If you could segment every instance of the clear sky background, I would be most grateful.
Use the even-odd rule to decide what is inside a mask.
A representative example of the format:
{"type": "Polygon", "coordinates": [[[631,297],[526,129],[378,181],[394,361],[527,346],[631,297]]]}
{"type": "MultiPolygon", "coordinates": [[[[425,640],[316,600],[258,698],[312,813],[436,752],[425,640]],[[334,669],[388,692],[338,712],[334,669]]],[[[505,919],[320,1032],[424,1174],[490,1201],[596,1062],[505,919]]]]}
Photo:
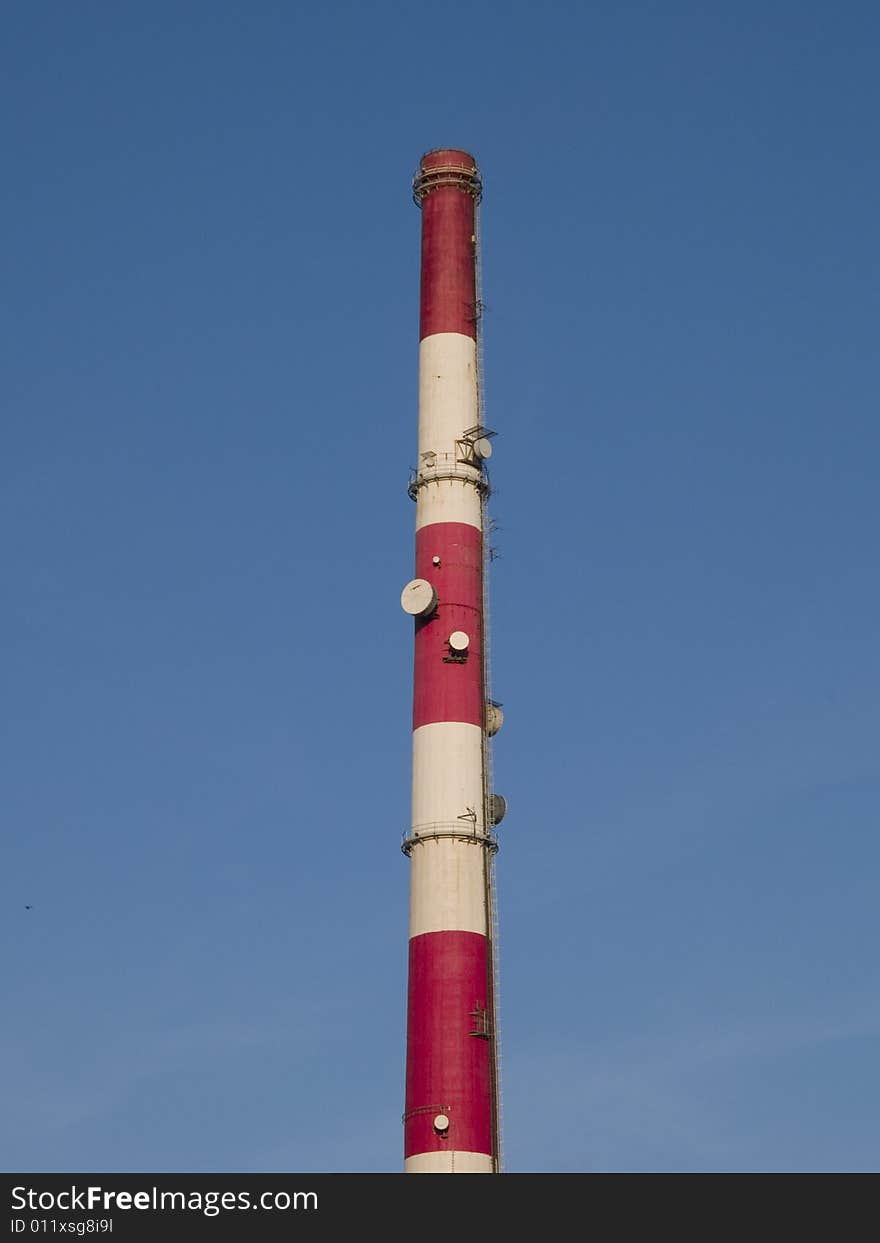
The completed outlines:
{"type": "Polygon", "coordinates": [[[398,847],[409,817],[411,634],[398,594],[412,572],[414,510],[405,489],[416,451],[419,213],[410,200],[410,176],[423,150],[448,143],[475,151],[482,168],[487,421],[494,429],[493,683],[507,720],[496,741],[496,786],[510,801],[499,859],[505,1155],[508,1170],[867,1170],[880,1168],[878,502],[878,7],[871,3],[194,3],[5,3],[0,58],[2,194],[2,991],[0,1167],[13,1171],[386,1171],[401,1168],[408,866],[398,847]]]}

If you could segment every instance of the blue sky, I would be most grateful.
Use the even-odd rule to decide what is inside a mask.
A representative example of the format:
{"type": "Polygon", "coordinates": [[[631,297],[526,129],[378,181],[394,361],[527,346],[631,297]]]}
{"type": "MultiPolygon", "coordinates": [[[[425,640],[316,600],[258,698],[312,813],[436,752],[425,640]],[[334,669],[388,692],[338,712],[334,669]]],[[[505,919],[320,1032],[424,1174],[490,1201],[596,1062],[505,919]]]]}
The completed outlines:
{"type": "Polygon", "coordinates": [[[409,815],[411,631],[397,600],[412,567],[414,510],[404,491],[415,453],[419,220],[408,182],[422,150],[447,143],[474,150],[484,170],[483,241],[487,415],[494,441],[493,679],[507,718],[496,744],[497,786],[510,802],[499,859],[506,1164],[509,1170],[872,1170],[880,1164],[878,929],[877,392],[877,7],[868,3],[296,4],[8,4],[0,56],[4,161],[2,543],[2,941],[6,1017],[0,1042],[0,1167],[10,1170],[383,1171],[401,1167],[408,873],[398,846],[409,815]]]}

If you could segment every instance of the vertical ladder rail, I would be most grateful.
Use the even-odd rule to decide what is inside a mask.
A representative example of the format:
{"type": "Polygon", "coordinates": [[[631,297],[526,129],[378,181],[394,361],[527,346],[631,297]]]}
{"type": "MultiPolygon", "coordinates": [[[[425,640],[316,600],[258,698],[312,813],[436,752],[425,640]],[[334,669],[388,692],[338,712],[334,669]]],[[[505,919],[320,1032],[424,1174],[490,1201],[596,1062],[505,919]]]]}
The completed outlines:
{"type": "MultiPolygon", "coordinates": [[[[485,893],[486,923],[491,952],[488,984],[490,995],[490,1038],[492,1042],[491,1062],[495,1164],[498,1174],[503,1170],[503,1109],[501,1085],[500,988],[499,921],[498,917],[496,859],[494,852],[485,851],[485,893]]],[[[490,621],[489,575],[491,556],[489,540],[490,524],[487,506],[488,494],[483,492],[481,508],[481,521],[483,545],[482,589],[483,593],[482,610],[483,691],[486,701],[491,700],[490,621]]],[[[477,396],[479,425],[486,426],[485,405],[484,357],[482,335],[482,276],[480,222],[480,210],[478,205],[475,212],[475,275],[477,304],[475,310],[477,350],[477,396]]],[[[484,819],[488,830],[492,819],[493,771],[492,742],[485,728],[483,734],[484,819]]]]}

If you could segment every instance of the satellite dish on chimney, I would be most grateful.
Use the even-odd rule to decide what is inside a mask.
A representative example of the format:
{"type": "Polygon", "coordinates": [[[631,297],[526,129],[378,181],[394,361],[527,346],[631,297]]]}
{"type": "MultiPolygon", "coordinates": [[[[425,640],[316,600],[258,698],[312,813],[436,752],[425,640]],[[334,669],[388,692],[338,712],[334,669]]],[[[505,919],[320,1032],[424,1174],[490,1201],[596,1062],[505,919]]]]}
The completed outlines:
{"type": "Polygon", "coordinates": [[[433,585],[426,580],[417,578],[407,583],[401,594],[401,606],[406,613],[414,617],[425,616],[433,612],[437,605],[438,601],[437,593],[433,585]]]}
{"type": "Polygon", "coordinates": [[[490,440],[485,437],[481,437],[473,442],[473,449],[476,456],[481,459],[489,459],[492,455],[492,445],[490,440]]]}
{"type": "Polygon", "coordinates": [[[493,793],[490,798],[489,803],[489,813],[490,823],[494,826],[499,825],[506,815],[507,809],[507,802],[505,798],[497,793],[493,793]]]}

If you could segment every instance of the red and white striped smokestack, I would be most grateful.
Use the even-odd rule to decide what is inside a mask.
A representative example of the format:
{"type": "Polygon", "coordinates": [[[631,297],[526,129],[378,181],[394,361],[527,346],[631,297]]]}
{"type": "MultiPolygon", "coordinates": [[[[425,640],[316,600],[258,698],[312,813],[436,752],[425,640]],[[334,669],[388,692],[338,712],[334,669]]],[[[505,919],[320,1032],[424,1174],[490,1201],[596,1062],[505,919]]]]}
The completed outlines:
{"type": "Polygon", "coordinates": [[[403,846],[411,861],[411,882],[404,1168],[409,1172],[497,1172],[499,1168],[498,1086],[494,991],[492,856],[497,847],[493,832],[504,803],[489,790],[489,738],[500,724],[500,709],[487,702],[484,528],[488,482],[485,463],[492,450],[482,419],[478,366],[477,209],[481,194],[480,173],[472,156],[459,149],[440,149],[423,156],[412,187],[422,211],[421,307],[418,464],[408,490],[417,504],[415,578],[402,590],[401,605],[415,620],[412,825],[403,846]]]}

